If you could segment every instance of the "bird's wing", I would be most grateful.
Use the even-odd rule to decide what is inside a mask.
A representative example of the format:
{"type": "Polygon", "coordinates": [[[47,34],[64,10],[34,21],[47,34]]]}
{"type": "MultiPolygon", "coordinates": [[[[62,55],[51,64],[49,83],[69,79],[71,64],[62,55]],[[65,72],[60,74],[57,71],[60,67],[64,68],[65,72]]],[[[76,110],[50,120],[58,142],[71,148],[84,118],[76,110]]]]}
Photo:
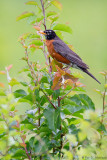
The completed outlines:
{"type": "Polygon", "coordinates": [[[57,40],[53,41],[53,43],[55,51],[64,57],[68,60],[73,64],[77,65],[77,67],[82,68],[88,69],[89,68],[82,60],[78,55],[74,52],[61,40],[57,40]]]}

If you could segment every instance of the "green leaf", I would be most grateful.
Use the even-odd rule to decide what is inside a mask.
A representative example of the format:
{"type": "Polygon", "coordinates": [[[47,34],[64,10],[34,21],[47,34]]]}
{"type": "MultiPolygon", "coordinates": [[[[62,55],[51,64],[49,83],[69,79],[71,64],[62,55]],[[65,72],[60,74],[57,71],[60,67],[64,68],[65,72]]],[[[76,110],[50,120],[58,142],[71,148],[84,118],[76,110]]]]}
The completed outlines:
{"type": "Polygon", "coordinates": [[[52,3],[50,4],[52,4],[57,8],[60,10],[62,9],[62,5],[58,0],[54,0],[50,2],[52,3]]]}
{"type": "Polygon", "coordinates": [[[25,82],[20,82],[23,86],[27,86],[29,85],[25,82]]]}
{"type": "Polygon", "coordinates": [[[76,78],[84,78],[81,73],[77,72],[75,72],[71,74],[76,78]]]}
{"type": "Polygon", "coordinates": [[[59,38],[63,39],[62,32],[58,31],[55,32],[59,38]]]}
{"type": "Polygon", "coordinates": [[[56,100],[60,94],[60,90],[55,90],[52,95],[53,99],[55,99],[56,100]]]}
{"type": "Polygon", "coordinates": [[[59,124],[58,120],[59,112],[58,108],[57,110],[53,109],[49,108],[51,109],[45,109],[43,114],[44,114],[45,117],[49,126],[48,125],[49,129],[50,129],[54,131],[56,131],[58,123],[57,125],[58,122],[59,124]]]}
{"type": "Polygon", "coordinates": [[[85,104],[87,106],[86,109],[90,109],[95,110],[95,106],[93,102],[89,96],[85,94],[79,94],[80,97],[83,104],[85,104]]]}
{"type": "Polygon", "coordinates": [[[34,40],[29,44],[33,44],[38,46],[42,46],[43,44],[44,43],[39,40],[34,40]]]}
{"type": "Polygon", "coordinates": [[[100,95],[102,95],[102,92],[100,90],[96,89],[94,91],[98,93],[100,95]]]}
{"type": "Polygon", "coordinates": [[[37,155],[42,153],[46,153],[48,150],[48,148],[49,138],[47,137],[43,138],[39,138],[39,140],[34,140],[36,141],[34,145],[34,153],[38,154],[37,155]]]}
{"type": "Polygon", "coordinates": [[[24,4],[28,5],[38,5],[37,2],[33,1],[29,1],[24,4]]]}
{"type": "Polygon", "coordinates": [[[47,17],[53,16],[58,14],[57,13],[52,11],[51,11],[47,13],[47,17]]]}
{"type": "Polygon", "coordinates": [[[50,95],[52,95],[53,91],[52,89],[45,89],[46,92],[50,95]]]}
{"type": "Polygon", "coordinates": [[[17,89],[14,93],[14,95],[16,98],[21,97],[27,96],[27,94],[24,90],[20,89],[18,91],[17,89]]]}
{"type": "Polygon", "coordinates": [[[38,20],[35,21],[39,22],[44,19],[44,16],[42,16],[36,19],[38,20]]]}
{"type": "Polygon", "coordinates": [[[25,96],[22,98],[17,101],[19,102],[24,102],[28,103],[32,105],[33,103],[33,95],[29,94],[30,95],[25,96]]]}
{"type": "Polygon", "coordinates": [[[72,34],[72,30],[71,29],[68,25],[64,24],[56,24],[53,28],[53,30],[58,30],[70,33],[71,34],[72,34]]]}
{"type": "Polygon", "coordinates": [[[35,95],[36,101],[40,102],[40,94],[39,96],[40,93],[38,89],[35,90],[35,95]]]}
{"type": "Polygon", "coordinates": [[[25,18],[29,17],[34,15],[34,13],[30,12],[25,12],[21,14],[21,15],[16,18],[16,21],[18,21],[25,18]]]}
{"type": "Polygon", "coordinates": [[[76,135],[78,132],[78,131],[77,127],[73,124],[69,126],[69,129],[70,135],[71,133],[76,135]]]}
{"type": "Polygon", "coordinates": [[[35,15],[28,17],[27,21],[29,25],[30,24],[34,24],[36,22],[37,16],[35,15]]]}
{"type": "Polygon", "coordinates": [[[90,109],[95,110],[95,105],[94,104],[88,95],[84,94],[80,94],[76,95],[70,98],[72,101],[77,102],[75,103],[83,108],[81,109],[90,109]]]}
{"type": "Polygon", "coordinates": [[[73,106],[69,104],[65,106],[64,105],[64,109],[63,112],[68,115],[75,114],[73,113],[80,111],[78,112],[83,113],[83,110],[81,106],[76,107],[78,106],[73,106]]]}
{"type": "Polygon", "coordinates": [[[47,76],[43,76],[40,81],[41,84],[41,82],[44,83],[49,83],[48,78],[47,76]]]}
{"type": "Polygon", "coordinates": [[[9,83],[10,86],[19,85],[20,83],[14,78],[13,77],[9,83]]]}
{"type": "Polygon", "coordinates": [[[105,83],[104,88],[107,88],[107,84],[106,85],[105,83]]]}
{"type": "Polygon", "coordinates": [[[52,17],[48,18],[53,22],[50,23],[54,23],[59,17],[60,16],[54,16],[56,17],[52,17]]]}
{"type": "Polygon", "coordinates": [[[24,150],[20,149],[18,149],[13,156],[13,158],[17,158],[19,157],[22,158],[20,157],[27,158],[26,152],[24,150]]]}
{"type": "Polygon", "coordinates": [[[0,89],[0,96],[6,96],[6,95],[3,89],[0,89]]]}

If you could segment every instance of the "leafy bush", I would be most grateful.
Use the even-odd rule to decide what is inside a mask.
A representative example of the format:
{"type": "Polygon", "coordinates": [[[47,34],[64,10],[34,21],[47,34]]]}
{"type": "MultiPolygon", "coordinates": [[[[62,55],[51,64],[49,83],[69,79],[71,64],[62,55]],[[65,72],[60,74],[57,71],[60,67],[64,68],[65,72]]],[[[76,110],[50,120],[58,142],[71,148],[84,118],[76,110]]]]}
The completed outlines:
{"type": "MultiPolygon", "coordinates": [[[[36,8],[36,13],[30,12],[25,12],[16,18],[19,20],[26,18],[29,24],[33,24],[33,27],[37,32],[31,33],[26,33],[19,37],[19,41],[24,49],[25,51],[25,55],[22,60],[26,61],[27,65],[19,72],[21,75],[26,77],[26,81],[20,81],[10,77],[9,72],[13,65],[6,67],[5,71],[0,71],[0,74],[6,74],[9,88],[6,90],[3,83],[0,83],[0,87],[3,87],[0,90],[0,159],[3,160],[21,160],[27,159],[32,160],[45,159],[43,160],[58,159],[64,159],[68,160],[77,159],[107,159],[107,155],[106,151],[107,145],[106,116],[106,107],[105,98],[107,93],[106,90],[107,86],[106,82],[107,78],[107,72],[100,72],[105,78],[105,88],[104,92],[97,90],[95,91],[102,96],[103,102],[103,113],[98,114],[95,110],[95,106],[90,97],[86,94],[85,89],[83,84],[79,82],[80,74],[76,72],[71,74],[72,69],[67,71],[63,70],[62,65],[54,60],[51,60],[45,48],[45,43],[43,38],[38,32],[42,29],[50,28],[55,30],[60,37],[63,38],[62,32],[67,32],[71,34],[72,32],[71,28],[65,24],[59,24],[57,20],[58,20],[59,16],[56,11],[50,11],[51,5],[53,5],[60,10],[62,9],[62,5],[59,1],[55,0],[50,1],[44,0],[44,2],[41,0],[40,2],[36,1],[30,1],[25,4],[28,5],[34,5],[36,8]],[[37,62],[31,62],[29,58],[31,51],[35,53],[41,50],[43,51],[46,61],[46,65],[42,66],[37,62]],[[31,109],[22,114],[17,113],[17,109],[19,105],[25,108],[28,103],[31,109]]],[[[73,46],[67,44],[71,47],[73,46]]]]}

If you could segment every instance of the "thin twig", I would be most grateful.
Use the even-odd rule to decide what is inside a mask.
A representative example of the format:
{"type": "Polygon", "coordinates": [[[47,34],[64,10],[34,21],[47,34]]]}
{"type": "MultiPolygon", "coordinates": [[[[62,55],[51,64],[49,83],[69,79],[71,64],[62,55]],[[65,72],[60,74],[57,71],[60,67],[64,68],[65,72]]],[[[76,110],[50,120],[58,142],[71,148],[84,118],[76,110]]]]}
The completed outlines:
{"type": "MultiPolygon", "coordinates": [[[[63,135],[61,132],[60,137],[60,151],[59,155],[61,158],[61,152],[63,144],[63,135]]],[[[61,117],[61,113],[60,115],[60,131],[62,132],[62,128],[61,117]]],[[[58,107],[62,107],[60,105],[60,101],[61,101],[60,97],[58,97],[58,107]]]]}
{"type": "MultiPolygon", "coordinates": [[[[40,105],[38,108],[38,114],[40,117],[40,105]]],[[[40,118],[39,116],[38,123],[38,127],[40,127],[40,118]]]]}
{"type": "Polygon", "coordinates": [[[41,2],[43,15],[44,17],[44,24],[43,24],[45,28],[46,31],[46,23],[45,12],[43,0],[40,0],[41,2]]]}
{"type": "Polygon", "coordinates": [[[22,136],[21,137],[22,141],[25,145],[25,147],[24,147],[29,160],[31,160],[31,158],[29,154],[28,153],[25,142],[22,136]]]}
{"type": "Polygon", "coordinates": [[[67,96],[75,87],[75,84],[74,87],[69,90],[65,95],[60,98],[60,100],[64,99],[66,95],[67,96]]]}
{"type": "Polygon", "coordinates": [[[47,95],[43,90],[42,88],[41,90],[44,94],[52,106],[56,109],[58,109],[56,107],[51,101],[48,97],[47,95]]]}
{"type": "MultiPolygon", "coordinates": [[[[105,87],[103,98],[103,110],[102,117],[102,121],[103,123],[103,119],[105,107],[105,101],[106,91],[107,89],[105,87]]],[[[105,83],[106,85],[106,80],[107,80],[105,75],[105,83]]]]}
{"type": "Polygon", "coordinates": [[[49,64],[46,51],[45,50],[45,44],[43,40],[43,35],[40,34],[41,38],[41,40],[43,43],[43,51],[47,65],[49,64]]]}
{"type": "MultiPolygon", "coordinates": [[[[10,83],[11,79],[9,73],[7,66],[5,69],[6,70],[7,78],[8,83],[10,83]]],[[[9,84],[9,93],[12,93],[12,88],[9,84]]]]}

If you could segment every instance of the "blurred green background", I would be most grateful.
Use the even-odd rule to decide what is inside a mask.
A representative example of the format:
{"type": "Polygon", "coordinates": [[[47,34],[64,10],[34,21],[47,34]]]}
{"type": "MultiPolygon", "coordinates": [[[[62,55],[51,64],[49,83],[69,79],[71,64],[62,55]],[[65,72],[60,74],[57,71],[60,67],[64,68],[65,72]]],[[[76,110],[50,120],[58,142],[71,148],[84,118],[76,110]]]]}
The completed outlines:
{"type": "MultiPolygon", "coordinates": [[[[102,101],[100,97],[93,90],[96,88],[102,89],[103,87],[104,81],[103,77],[99,73],[100,71],[107,70],[107,14],[107,0],[60,0],[63,6],[60,17],[59,21],[65,23],[69,23],[73,31],[73,35],[65,35],[65,39],[67,39],[73,46],[75,50],[80,56],[83,60],[85,62],[90,66],[90,71],[100,82],[101,80],[102,85],[100,85],[90,77],[83,73],[84,77],[82,81],[86,86],[87,92],[96,104],[96,107],[101,107],[102,101]]],[[[9,64],[13,64],[13,68],[12,68],[10,73],[12,77],[18,77],[18,72],[25,64],[25,62],[20,60],[24,55],[24,50],[18,42],[18,37],[22,34],[28,32],[36,32],[31,26],[26,23],[26,20],[21,20],[23,21],[16,22],[16,17],[25,11],[30,11],[34,10],[34,6],[28,6],[23,3],[28,2],[24,0],[23,1],[19,0],[4,0],[0,2],[0,70],[4,70],[5,66],[8,66],[9,64]]],[[[42,54],[36,57],[35,53],[32,57],[36,60],[40,60],[41,64],[44,59],[42,54]]],[[[6,82],[6,78],[4,75],[0,75],[0,82],[6,82]]],[[[55,10],[55,7],[52,8],[55,10]]]]}

